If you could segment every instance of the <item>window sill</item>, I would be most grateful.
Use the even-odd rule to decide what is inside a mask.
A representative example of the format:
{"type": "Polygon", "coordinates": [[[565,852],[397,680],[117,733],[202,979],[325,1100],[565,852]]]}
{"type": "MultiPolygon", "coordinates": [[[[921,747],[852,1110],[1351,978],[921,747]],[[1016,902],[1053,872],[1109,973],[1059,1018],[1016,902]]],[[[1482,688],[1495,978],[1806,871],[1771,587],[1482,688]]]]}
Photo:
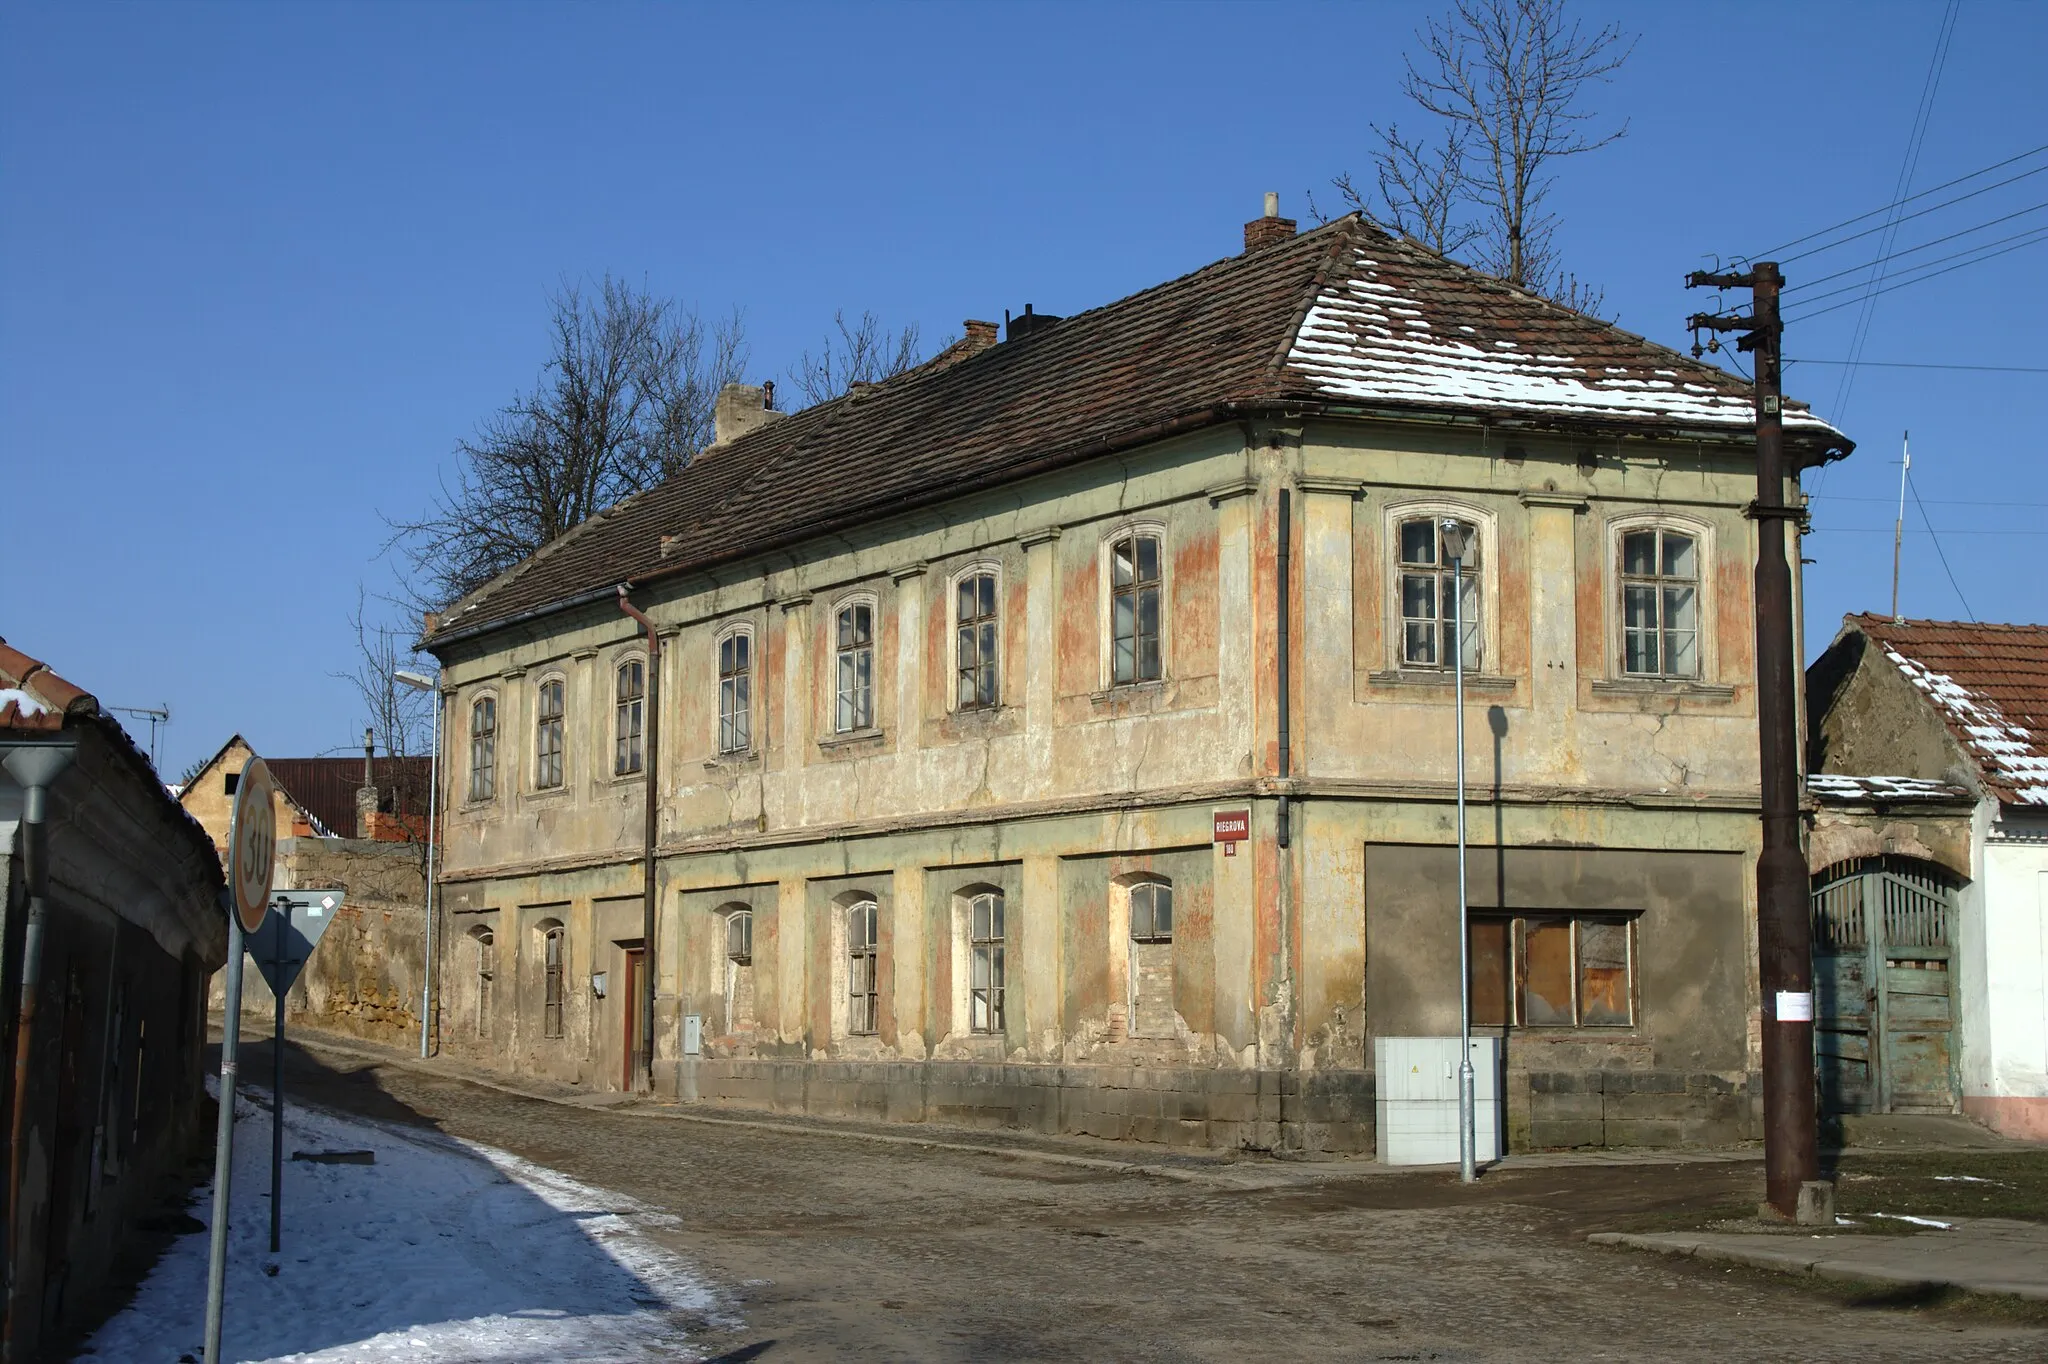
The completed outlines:
{"type": "Polygon", "coordinates": [[[1735,697],[1735,687],[1684,679],[1642,678],[1597,678],[1590,683],[1590,690],[1596,694],[1619,695],[1665,695],[1688,696],[1709,700],[1730,701],[1735,697]]]}
{"type": "MultiPolygon", "coordinates": [[[[1456,689],[1456,676],[1454,671],[1414,669],[1388,669],[1367,674],[1368,683],[1375,686],[1416,687],[1434,689],[1456,689]]],[[[1464,683],[1466,690],[1493,693],[1506,693],[1514,691],[1518,684],[1518,678],[1480,673],[1466,673],[1464,683]]]]}
{"type": "Polygon", "coordinates": [[[1090,694],[1090,701],[1097,709],[1121,707],[1152,709],[1164,703],[1168,684],[1164,679],[1115,685],[1090,694]]]}
{"type": "Polygon", "coordinates": [[[817,740],[818,748],[825,751],[859,748],[865,746],[879,746],[885,735],[885,731],[877,726],[864,729],[834,734],[817,740]]]}
{"type": "Polygon", "coordinates": [[[713,772],[725,772],[759,768],[762,763],[762,757],[759,751],[750,748],[717,755],[704,761],[703,766],[705,770],[713,772]]]}

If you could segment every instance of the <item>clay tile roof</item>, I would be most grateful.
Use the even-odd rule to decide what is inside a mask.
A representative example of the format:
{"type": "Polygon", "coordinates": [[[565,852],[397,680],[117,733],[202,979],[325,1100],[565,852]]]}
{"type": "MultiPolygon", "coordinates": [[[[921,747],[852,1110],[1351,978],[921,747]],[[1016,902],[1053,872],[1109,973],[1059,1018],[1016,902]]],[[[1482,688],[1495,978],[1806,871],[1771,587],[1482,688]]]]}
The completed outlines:
{"type": "MultiPolygon", "coordinates": [[[[1252,407],[1326,405],[1433,416],[1448,412],[1529,426],[1636,433],[1724,433],[1739,439],[1752,429],[1750,385],[1735,376],[1462,267],[1354,215],[1287,241],[1217,262],[1188,275],[963,357],[955,354],[748,432],[659,485],[587,521],[450,608],[428,643],[447,642],[527,614],[592,598],[624,580],[639,583],[780,548],[878,518],[1227,419],[1252,407]]],[[[1794,457],[1810,463],[1848,452],[1849,441],[1791,403],[1786,429],[1794,457]]]]}
{"type": "Polygon", "coordinates": [[[45,664],[10,647],[0,639],[0,730],[31,731],[54,731],[62,729],[67,718],[95,716],[100,712],[96,698],[50,670],[45,664]]]}
{"type": "Polygon", "coordinates": [[[1864,633],[1929,698],[1959,744],[1971,756],[1986,787],[2005,804],[2048,806],[2048,626],[1964,623],[1921,620],[1896,621],[1877,615],[1854,615],[1847,622],[1864,633]]]}

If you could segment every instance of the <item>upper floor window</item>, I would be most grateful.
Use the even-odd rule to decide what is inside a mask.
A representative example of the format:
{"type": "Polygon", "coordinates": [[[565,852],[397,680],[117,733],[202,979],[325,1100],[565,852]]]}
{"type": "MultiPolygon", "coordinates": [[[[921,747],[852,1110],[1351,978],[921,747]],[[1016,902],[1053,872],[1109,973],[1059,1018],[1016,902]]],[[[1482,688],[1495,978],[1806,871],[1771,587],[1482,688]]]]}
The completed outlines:
{"type": "Polygon", "coordinates": [[[962,709],[993,707],[998,704],[999,613],[996,575],[983,572],[971,574],[959,580],[956,595],[956,633],[957,708],[962,709]]]}
{"type": "Polygon", "coordinates": [[[563,783],[564,713],[564,681],[556,677],[540,683],[537,695],[535,786],[540,789],[559,788],[563,783]]]}
{"type": "Polygon", "coordinates": [[[1698,554],[1696,537],[1666,528],[1648,528],[1626,533],[1621,538],[1622,660],[1625,675],[1692,679],[1699,675],[1698,554]]]}
{"type": "Polygon", "coordinates": [[[848,995],[847,1030],[853,1034],[874,1034],[878,1026],[878,953],[877,930],[878,907],[874,900],[860,900],[846,908],[846,939],[848,958],[848,995]]]}
{"type": "Polygon", "coordinates": [[[473,702],[470,721],[470,752],[469,799],[473,801],[489,800],[495,795],[495,748],[497,721],[495,697],[483,696],[473,702]]]}
{"type": "Polygon", "coordinates": [[[1480,572],[1480,536],[1469,523],[1461,522],[1469,537],[1469,546],[1454,576],[1452,562],[1443,552],[1440,517],[1420,517],[1401,521],[1398,527],[1398,575],[1402,623],[1401,662],[1405,667],[1452,668],[1453,628],[1462,627],[1462,664],[1465,671],[1478,671],[1483,664],[1480,572]],[[1453,585],[1455,575],[1462,582],[1462,591],[1453,585]]]}
{"type": "Polygon", "coordinates": [[[838,610],[836,625],[837,698],[835,722],[836,732],[845,733],[871,728],[873,724],[873,607],[866,603],[852,603],[838,610]]]}
{"type": "Polygon", "coordinates": [[[718,751],[722,754],[744,753],[751,748],[751,635],[743,630],[724,636],[718,643],[719,687],[718,709],[719,721],[718,751]]]}
{"type": "Polygon", "coordinates": [[[643,763],[643,733],[645,690],[645,673],[643,660],[634,659],[620,665],[615,674],[615,775],[625,775],[641,771],[643,763]]]}
{"type": "Polygon", "coordinates": [[[1155,681],[1161,677],[1161,548],[1157,535],[1134,534],[1118,538],[1111,546],[1111,606],[1112,684],[1121,685],[1155,681]]]}
{"type": "Polygon", "coordinates": [[[982,1034],[1001,1034],[1004,1030],[1004,1011],[1006,978],[1004,913],[1004,896],[993,891],[976,894],[969,903],[969,991],[970,1031],[982,1034]]]}

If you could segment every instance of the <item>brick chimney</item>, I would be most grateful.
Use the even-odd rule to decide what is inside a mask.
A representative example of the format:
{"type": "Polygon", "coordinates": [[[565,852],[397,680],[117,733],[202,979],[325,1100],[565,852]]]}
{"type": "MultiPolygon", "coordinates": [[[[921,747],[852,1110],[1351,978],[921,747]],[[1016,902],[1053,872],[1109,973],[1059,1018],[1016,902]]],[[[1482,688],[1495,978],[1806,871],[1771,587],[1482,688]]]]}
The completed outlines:
{"type": "Polygon", "coordinates": [[[783,418],[788,414],[773,409],[773,386],[771,382],[758,386],[729,382],[718,393],[714,408],[714,447],[726,444],[749,431],[783,418]]]}
{"type": "Polygon", "coordinates": [[[1295,220],[1279,217],[1278,192],[1266,192],[1263,216],[1244,224],[1244,251],[1247,255],[1292,239],[1296,235],[1297,225],[1295,220]]]}
{"type": "Polygon", "coordinates": [[[977,354],[998,344],[999,338],[999,328],[997,322],[968,319],[964,323],[963,349],[966,355],[977,354]]]}
{"type": "Polygon", "coordinates": [[[356,837],[360,839],[374,838],[379,799],[379,791],[375,784],[374,763],[374,731],[366,726],[364,733],[364,757],[363,782],[356,792],[356,837]]]}

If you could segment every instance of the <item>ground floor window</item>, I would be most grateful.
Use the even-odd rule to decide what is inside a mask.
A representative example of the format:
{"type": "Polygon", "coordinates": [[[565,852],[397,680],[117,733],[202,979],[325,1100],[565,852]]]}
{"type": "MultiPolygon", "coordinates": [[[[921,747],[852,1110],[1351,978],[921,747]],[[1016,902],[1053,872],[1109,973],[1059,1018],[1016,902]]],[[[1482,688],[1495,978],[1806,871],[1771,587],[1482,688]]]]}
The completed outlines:
{"type": "Polygon", "coordinates": [[[1471,1021],[1480,1026],[1576,1027],[1626,1027],[1634,1024],[1634,917],[1625,915],[1578,915],[1529,913],[1515,916],[1475,916],[1470,923],[1471,1021]]]}

